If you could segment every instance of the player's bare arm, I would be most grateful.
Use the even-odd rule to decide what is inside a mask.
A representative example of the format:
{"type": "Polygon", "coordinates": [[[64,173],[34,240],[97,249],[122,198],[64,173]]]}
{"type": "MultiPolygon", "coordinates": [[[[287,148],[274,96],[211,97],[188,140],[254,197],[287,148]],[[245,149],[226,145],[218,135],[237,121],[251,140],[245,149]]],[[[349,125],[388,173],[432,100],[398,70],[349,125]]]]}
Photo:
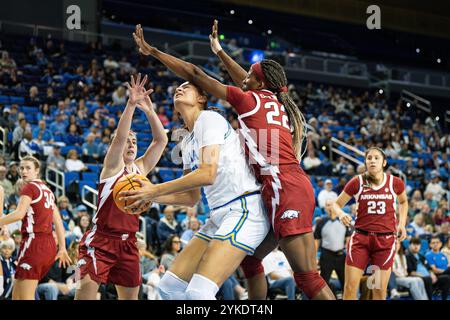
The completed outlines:
{"type": "Polygon", "coordinates": [[[347,194],[347,193],[343,191],[338,197],[335,201],[332,202],[331,208],[336,214],[340,221],[346,226],[350,226],[352,220],[351,216],[345,213],[342,209],[351,198],[351,196],[347,194]]]}
{"type": "Polygon", "coordinates": [[[200,68],[191,63],[187,62],[165,53],[152,46],[145,41],[141,25],[137,25],[134,33],[133,34],[134,39],[139,48],[139,52],[145,55],[151,55],[157,59],[178,76],[188,81],[193,83],[208,93],[213,95],[220,99],[226,99],[226,95],[227,91],[226,86],[215,79],[209,76],[200,68]]]}
{"type": "MultiPolygon", "coordinates": [[[[144,99],[138,102],[137,103],[137,107],[144,112],[150,125],[152,133],[153,139],[152,143],[149,146],[142,157],[138,158],[135,162],[143,174],[146,175],[155,167],[162,155],[168,142],[168,140],[166,132],[154,109],[153,104],[149,95],[145,95],[144,99]]],[[[154,90],[149,90],[151,94],[154,90]]]]}
{"type": "MultiPolygon", "coordinates": [[[[176,205],[192,207],[196,205],[200,201],[201,195],[200,188],[182,192],[180,192],[168,195],[156,197],[153,201],[157,203],[168,205],[176,205]]],[[[183,170],[183,176],[185,176],[191,172],[191,170],[183,170]]]]}
{"type": "Polygon", "coordinates": [[[59,260],[59,267],[62,267],[67,268],[72,262],[70,258],[66,249],[65,238],[65,233],[63,225],[61,216],[58,207],[57,209],[56,205],[53,211],[53,223],[55,227],[55,231],[57,236],[58,242],[58,251],[55,260],[59,260]]]}
{"type": "Polygon", "coordinates": [[[214,20],[211,33],[209,36],[210,41],[211,49],[214,54],[218,56],[224,65],[236,86],[241,87],[243,81],[247,75],[247,71],[244,69],[227,54],[223,49],[220,44],[218,34],[218,21],[214,20]]]}
{"type": "Polygon", "coordinates": [[[406,191],[404,191],[398,196],[399,206],[399,217],[398,232],[399,232],[398,236],[400,241],[401,241],[405,240],[407,236],[406,227],[406,221],[408,213],[408,201],[406,193],[406,191]]]}
{"type": "Polygon", "coordinates": [[[198,169],[195,170],[184,176],[177,179],[156,185],[145,183],[141,189],[122,192],[120,194],[122,198],[130,201],[134,201],[127,209],[139,208],[143,201],[146,202],[151,201],[155,198],[161,196],[189,190],[198,189],[203,186],[212,185],[215,181],[217,173],[220,150],[220,145],[210,145],[200,149],[199,159],[200,163],[198,169]]]}
{"type": "Polygon", "coordinates": [[[0,227],[22,220],[25,216],[27,211],[31,203],[32,199],[28,196],[21,196],[19,200],[19,202],[16,209],[13,213],[6,215],[0,218],[0,227]]]}
{"type": "Polygon", "coordinates": [[[129,97],[123,113],[119,121],[117,131],[105,156],[103,167],[100,178],[103,179],[113,176],[123,168],[124,164],[123,158],[116,155],[122,154],[126,144],[129,135],[129,131],[131,127],[131,123],[134,112],[137,105],[140,102],[153,91],[151,89],[146,91],[144,85],[147,80],[147,75],[141,80],[141,76],[139,73],[136,79],[131,75],[131,82],[126,84],[129,91],[129,97]]]}

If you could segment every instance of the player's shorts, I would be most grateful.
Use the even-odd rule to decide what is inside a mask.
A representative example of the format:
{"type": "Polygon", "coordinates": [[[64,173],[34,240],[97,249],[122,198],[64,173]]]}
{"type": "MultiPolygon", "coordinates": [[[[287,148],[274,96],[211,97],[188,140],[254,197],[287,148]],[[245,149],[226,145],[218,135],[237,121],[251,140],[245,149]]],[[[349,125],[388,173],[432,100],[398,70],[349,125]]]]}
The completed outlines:
{"type": "Polygon", "coordinates": [[[79,258],[77,266],[80,270],[80,275],[82,280],[88,273],[92,280],[98,283],[110,283],[125,287],[136,287],[141,285],[140,259],[138,249],[136,244],[137,240],[134,234],[113,235],[101,232],[97,230],[95,225],[92,230],[88,230],[84,235],[80,243],[79,252],[79,258]]]}
{"type": "Polygon", "coordinates": [[[289,165],[272,166],[272,174],[261,175],[260,179],[263,185],[261,191],[265,206],[276,238],[279,239],[284,237],[312,232],[312,222],[315,206],[315,198],[313,188],[309,178],[297,164],[289,165]]]}
{"type": "Polygon", "coordinates": [[[259,190],[236,198],[217,208],[212,209],[209,217],[203,226],[194,236],[209,241],[213,239],[225,241],[229,241],[234,246],[252,255],[255,250],[267,235],[270,226],[268,222],[261,196],[259,190]]]}
{"type": "Polygon", "coordinates": [[[395,234],[378,235],[372,234],[363,234],[355,231],[352,235],[347,246],[346,264],[360,269],[365,270],[369,263],[374,266],[376,266],[382,270],[387,270],[392,267],[394,260],[396,249],[396,238],[395,234]]]}
{"type": "Polygon", "coordinates": [[[56,243],[52,233],[46,234],[35,233],[24,237],[21,243],[17,267],[16,269],[15,278],[23,280],[27,279],[32,280],[41,280],[49,271],[55,261],[57,250],[56,243]]]}

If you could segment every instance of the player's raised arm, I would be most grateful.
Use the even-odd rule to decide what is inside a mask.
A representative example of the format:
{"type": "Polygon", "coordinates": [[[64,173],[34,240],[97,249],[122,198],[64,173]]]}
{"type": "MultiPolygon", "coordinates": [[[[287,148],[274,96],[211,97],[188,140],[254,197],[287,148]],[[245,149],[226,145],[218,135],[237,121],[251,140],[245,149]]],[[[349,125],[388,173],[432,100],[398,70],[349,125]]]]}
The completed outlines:
{"type": "Polygon", "coordinates": [[[167,135],[164,128],[153,107],[153,104],[151,100],[149,95],[146,95],[143,100],[137,103],[137,107],[142,110],[145,114],[150,125],[152,132],[153,139],[143,156],[136,160],[136,164],[141,169],[143,174],[146,175],[155,167],[164,151],[168,141],[167,135]]]}
{"type": "Polygon", "coordinates": [[[211,33],[209,36],[211,48],[214,54],[218,56],[224,65],[227,71],[231,77],[233,81],[238,87],[242,87],[243,80],[247,77],[247,71],[244,69],[227,54],[222,48],[219,41],[218,34],[218,21],[214,20],[211,33]]]}
{"type": "Polygon", "coordinates": [[[131,126],[132,119],[137,103],[142,101],[146,95],[150,94],[152,90],[145,91],[144,85],[147,79],[146,75],[141,82],[141,76],[139,73],[136,80],[131,75],[131,84],[127,83],[127,86],[129,90],[129,96],[127,104],[118,124],[117,131],[105,156],[103,169],[101,175],[102,179],[109,177],[117,173],[124,165],[123,157],[117,155],[122,155],[123,151],[124,150],[131,126]]]}
{"type": "Polygon", "coordinates": [[[208,93],[211,94],[220,99],[226,99],[227,87],[215,79],[209,76],[200,68],[191,63],[187,62],[165,53],[152,46],[145,41],[142,28],[140,25],[136,25],[136,30],[133,34],[134,39],[139,48],[140,53],[147,55],[151,55],[157,59],[178,76],[196,85],[208,93]]]}

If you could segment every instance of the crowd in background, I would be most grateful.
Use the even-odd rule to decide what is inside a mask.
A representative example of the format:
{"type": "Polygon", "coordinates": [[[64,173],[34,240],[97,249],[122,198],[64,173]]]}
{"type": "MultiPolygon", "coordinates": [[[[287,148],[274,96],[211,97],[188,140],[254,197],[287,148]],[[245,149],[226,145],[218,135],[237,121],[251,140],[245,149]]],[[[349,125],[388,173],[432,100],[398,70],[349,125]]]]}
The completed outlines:
{"type": "MultiPolygon", "coordinates": [[[[320,266],[332,267],[328,279],[337,294],[342,291],[343,283],[339,273],[339,261],[331,264],[325,260],[329,234],[323,234],[323,224],[335,222],[327,204],[336,198],[350,178],[364,170],[363,166],[357,166],[343,157],[330,157],[329,140],[334,137],[363,151],[368,145],[376,145],[384,149],[388,157],[388,173],[397,173],[397,168],[406,175],[409,201],[408,223],[408,239],[398,247],[390,289],[390,298],[397,298],[405,286],[413,299],[433,298],[433,291],[448,292],[450,251],[449,231],[450,217],[448,200],[450,187],[449,170],[450,135],[431,116],[413,108],[407,108],[401,100],[390,99],[377,91],[368,91],[309,83],[290,83],[289,92],[307,119],[309,129],[301,165],[311,177],[316,194],[317,207],[314,218],[318,243],[320,266]]],[[[4,213],[8,214],[16,208],[21,186],[17,163],[24,154],[31,154],[41,159],[44,169],[51,167],[64,172],[92,172],[92,164],[101,164],[127,99],[127,92],[124,85],[130,75],[138,71],[149,76],[154,92],[151,96],[158,116],[168,133],[170,143],[157,166],[181,168],[171,161],[170,153],[177,143],[170,140],[175,130],[184,127],[179,115],[173,108],[173,92],[180,82],[161,65],[154,60],[143,57],[117,46],[103,47],[101,42],[93,42],[82,48],[80,44],[59,42],[51,39],[27,39],[26,45],[12,54],[8,47],[14,39],[6,38],[1,42],[0,77],[0,95],[20,97],[22,99],[1,102],[0,126],[8,130],[9,141],[7,157],[0,156],[0,184],[5,192],[4,213]]],[[[207,208],[201,204],[195,208],[153,205],[150,210],[142,215],[145,226],[145,234],[139,234],[139,248],[143,281],[141,298],[159,299],[157,288],[160,277],[204,221],[207,208]]],[[[76,261],[78,242],[91,223],[93,211],[80,202],[76,190],[66,196],[59,196],[57,202],[66,230],[66,240],[72,260],[76,261]]],[[[295,288],[289,266],[281,251],[276,251],[264,261],[269,287],[290,299],[302,298],[295,288]]],[[[75,288],[73,270],[61,270],[56,263],[45,279],[40,282],[37,295],[42,299],[72,298],[75,288]]],[[[20,241],[20,223],[8,226],[0,237],[1,263],[11,267],[11,278],[20,241]]],[[[245,283],[239,270],[222,287],[219,294],[223,299],[246,299],[245,283]]],[[[133,123],[138,129],[139,152],[143,152],[151,140],[150,129],[141,114],[137,114],[133,123]]],[[[237,116],[226,101],[210,97],[209,106],[217,107],[229,121],[234,129],[238,128],[237,116]]],[[[231,82],[223,67],[217,61],[211,60],[204,67],[231,82]]],[[[114,289],[107,285],[102,287],[99,298],[115,297],[114,289]]],[[[337,249],[345,255],[345,242],[349,232],[344,230],[337,249]]],[[[155,169],[150,178],[153,183],[163,182],[164,178],[155,169]]],[[[355,205],[350,203],[346,210],[355,215],[355,205]]],[[[5,290],[2,297],[10,297],[10,290],[5,290]]]]}

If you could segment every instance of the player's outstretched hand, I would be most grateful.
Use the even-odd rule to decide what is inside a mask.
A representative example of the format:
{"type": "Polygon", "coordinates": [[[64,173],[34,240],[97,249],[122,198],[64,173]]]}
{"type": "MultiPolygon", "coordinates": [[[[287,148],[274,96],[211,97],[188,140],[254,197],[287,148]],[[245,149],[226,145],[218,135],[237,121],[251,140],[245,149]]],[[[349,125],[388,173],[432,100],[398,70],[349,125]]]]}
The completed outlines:
{"type": "Polygon", "coordinates": [[[218,32],[218,21],[216,20],[215,19],[212,27],[212,31],[210,35],[209,36],[211,48],[211,49],[215,55],[219,54],[217,53],[222,50],[222,48],[219,41],[218,32]]]}
{"type": "Polygon", "coordinates": [[[143,30],[140,24],[139,23],[136,27],[134,34],[133,32],[133,37],[137,46],[139,47],[139,52],[144,55],[149,55],[153,54],[156,50],[156,48],[152,46],[144,40],[143,30]]]}
{"type": "Polygon", "coordinates": [[[407,235],[406,228],[403,226],[399,226],[398,229],[398,237],[399,241],[402,241],[406,239],[407,235]]]}
{"type": "Polygon", "coordinates": [[[130,83],[126,83],[126,85],[129,91],[129,103],[132,105],[136,105],[141,102],[145,101],[145,97],[152,93],[154,89],[147,90],[146,91],[144,86],[147,81],[147,75],[141,80],[141,74],[139,73],[136,79],[136,81],[132,74],[130,83]]]}
{"type": "Polygon", "coordinates": [[[62,249],[60,250],[59,250],[55,259],[56,260],[60,259],[59,260],[59,265],[60,269],[62,267],[66,268],[72,264],[72,262],[68,254],[67,250],[63,249],[62,249]]]}
{"type": "Polygon", "coordinates": [[[339,219],[345,226],[349,227],[351,225],[352,219],[350,215],[346,214],[342,214],[339,218],[339,219]]]}
{"type": "Polygon", "coordinates": [[[147,90],[146,92],[144,87],[144,96],[143,100],[139,101],[137,104],[138,109],[142,110],[144,112],[154,112],[153,104],[151,98],[150,99],[150,94],[153,93],[153,89],[151,89],[147,90]]]}

